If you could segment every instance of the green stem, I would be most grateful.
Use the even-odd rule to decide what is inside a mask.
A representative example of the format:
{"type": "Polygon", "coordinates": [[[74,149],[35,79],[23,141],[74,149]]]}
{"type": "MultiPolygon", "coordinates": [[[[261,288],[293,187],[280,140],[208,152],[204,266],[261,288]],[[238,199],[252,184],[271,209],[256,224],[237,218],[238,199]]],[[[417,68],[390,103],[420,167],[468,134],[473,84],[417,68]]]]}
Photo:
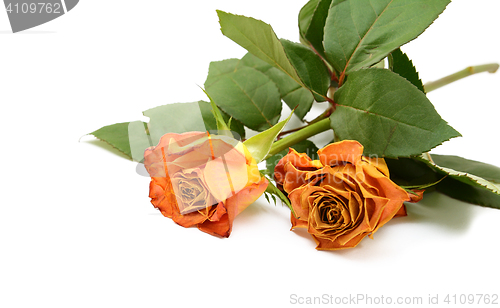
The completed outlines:
{"type": "Polygon", "coordinates": [[[424,90],[425,88],[426,93],[430,92],[446,85],[461,79],[477,73],[486,72],[494,73],[499,69],[499,64],[493,63],[489,64],[475,66],[470,66],[465,69],[445,77],[440,79],[436,81],[430,82],[424,85],[424,90]]]}
{"type": "Polygon", "coordinates": [[[265,159],[266,159],[299,142],[305,140],[310,137],[325,131],[331,129],[330,124],[330,120],[331,119],[327,118],[315,123],[307,126],[298,131],[295,132],[275,142],[272,146],[269,153],[265,159]]]}

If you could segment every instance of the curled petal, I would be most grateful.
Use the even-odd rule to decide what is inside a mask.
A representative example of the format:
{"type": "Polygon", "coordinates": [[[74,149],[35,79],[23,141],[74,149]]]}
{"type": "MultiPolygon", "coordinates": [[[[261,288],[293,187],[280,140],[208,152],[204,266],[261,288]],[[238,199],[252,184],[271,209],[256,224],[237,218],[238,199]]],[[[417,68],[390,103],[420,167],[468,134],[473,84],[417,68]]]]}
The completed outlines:
{"type": "Polygon", "coordinates": [[[284,181],[282,185],[284,191],[288,193],[301,186],[307,183],[312,183],[312,186],[316,182],[321,179],[324,172],[323,169],[318,169],[314,171],[303,171],[299,169],[294,165],[290,161],[284,166],[285,174],[284,181]]]}
{"type": "Polygon", "coordinates": [[[330,144],[319,150],[318,151],[319,159],[323,165],[327,166],[333,166],[341,164],[348,162],[355,165],[361,160],[363,152],[363,146],[357,141],[347,140],[343,141],[330,144]]]}
{"type": "Polygon", "coordinates": [[[316,170],[323,167],[319,161],[315,160],[313,161],[307,154],[303,153],[299,153],[295,150],[293,148],[289,148],[289,153],[282,158],[278,163],[275,168],[274,173],[274,177],[278,185],[282,185],[285,179],[286,171],[285,166],[289,163],[296,168],[294,169],[306,171],[316,170]]]}
{"type": "Polygon", "coordinates": [[[414,203],[416,203],[422,200],[423,199],[423,195],[425,191],[425,189],[417,190],[415,189],[414,188],[413,193],[409,193],[410,200],[409,201],[409,202],[414,203]]]}
{"type": "Polygon", "coordinates": [[[226,238],[230,236],[231,228],[229,221],[228,215],[223,215],[220,220],[214,222],[210,221],[206,221],[202,223],[197,225],[197,226],[199,230],[214,236],[226,238]]]}

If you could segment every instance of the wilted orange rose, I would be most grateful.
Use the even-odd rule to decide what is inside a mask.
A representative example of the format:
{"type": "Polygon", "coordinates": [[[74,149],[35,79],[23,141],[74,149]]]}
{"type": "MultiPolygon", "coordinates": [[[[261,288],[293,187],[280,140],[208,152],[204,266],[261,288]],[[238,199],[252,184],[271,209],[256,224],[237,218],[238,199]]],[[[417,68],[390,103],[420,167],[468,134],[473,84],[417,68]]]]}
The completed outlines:
{"type": "Polygon", "coordinates": [[[291,215],[292,228],[306,228],[317,242],[317,249],[324,250],[334,250],[354,247],[367,235],[371,237],[380,227],[396,216],[406,216],[406,211],[403,202],[408,201],[418,201],[416,196],[408,193],[389,179],[389,171],[383,159],[376,159],[363,156],[363,146],[356,141],[344,141],[328,145],[318,151],[319,160],[312,160],[305,154],[299,154],[294,149],[290,149],[289,153],[279,161],[275,169],[275,179],[280,189],[287,193],[296,216],[291,215]]]}
{"type": "Polygon", "coordinates": [[[242,143],[232,138],[225,136],[211,135],[207,132],[191,132],[180,134],[169,133],[163,136],[157,146],[146,149],[144,164],[151,177],[149,196],[153,205],[160,210],[163,215],[172,219],[178,224],[184,227],[197,226],[200,230],[210,234],[225,237],[230,235],[234,218],[249,205],[255,201],[267,188],[268,182],[265,178],[261,177],[254,159],[242,143]]]}

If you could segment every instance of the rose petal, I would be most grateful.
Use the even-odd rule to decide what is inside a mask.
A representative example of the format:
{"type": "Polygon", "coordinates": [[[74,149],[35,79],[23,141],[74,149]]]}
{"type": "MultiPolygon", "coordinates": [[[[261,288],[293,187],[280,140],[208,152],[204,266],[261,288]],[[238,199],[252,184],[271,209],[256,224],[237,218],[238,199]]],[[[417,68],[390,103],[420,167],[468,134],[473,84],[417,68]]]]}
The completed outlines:
{"type": "Polygon", "coordinates": [[[268,180],[263,176],[260,181],[257,183],[252,184],[239,191],[237,194],[231,197],[226,200],[226,207],[231,220],[231,221],[251,204],[255,202],[264,192],[269,184],[268,180]]]}
{"type": "Polygon", "coordinates": [[[297,188],[305,184],[310,183],[313,185],[317,182],[323,178],[324,173],[325,173],[323,169],[316,169],[313,171],[303,171],[298,169],[290,162],[284,166],[285,173],[284,182],[282,186],[282,190],[288,193],[297,188]]]}
{"type": "Polygon", "coordinates": [[[405,204],[404,203],[395,215],[394,217],[403,217],[407,216],[407,213],[405,204]]]}
{"type": "Polygon", "coordinates": [[[229,237],[231,230],[228,215],[224,215],[217,221],[213,222],[208,220],[202,223],[197,225],[197,226],[199,230],[207,233],[214,236],[224,237],[225,238],[229,237]]]}
{"type": "Polygon", "coordinates": [[[374,166],[387,177],[389,177],[390,176],[388,167],[385,161],[385,159],[376,157],[368,157],[364,156],[363,155],[362,160],[374,166]]]}
{"type": "Polygon", "coordinates": [[[408,193],[408,194],[410,198],[409,202],[414,203],[416,203],[422,200],[423,199],[423,195],[425,191],[425,189],[418,190],[414,189],[412,191],[416,194],[408,193]]]}
{"type": "Polygon", "coordinates": [[[207,219],[212,222],[220,221],[223,215],[225,215],[227,212],[223,202],[219,202],[216,207],[216,208],[215,212],[207,219]]]}
{"type": "Polygon", "coordinates": [[[309,205],[306,199],[312,193],[316,191],[320,191],[324,190],[320,187],[314,186],[303,186],[293,190],[289,195],[290,202],[294,211],[297,220],[307,221],[309,214],[309,205]]]}
{"type": "Polygon", "coordinates": [[[342,244],[337,240],[335,241],[331,241],[331,240],[319,237],[313,235],[313,237],[317,244],[316,250],[337,250],[351,248],[356,247],[359,243],[367,234],[359,234],[350,240],[349,242],[342,244]]]}
{"type": "Polygon", "coordinates": [[[410,199],[407,192],[392,181],[380,172],[373,166],[364,163],[363,168],[365,176],[365,182],[372,186],[376,187],[378,191],[379,196],[385,198],[389,200],[388,204],[385,207],[377,227],[373,230],[375,231],[386,223],[396,215],[405,201],[409,201],[410,199]]]}
{"type": "Polygon", "coordinates": [[[231,233],[233,222],[236,216],[240,213],[247,207],[258,199],[263,193],[267,187],[268,183],[267,179],[263,177],[259,183],[252,184],[239,191],[237,194],[227,199],[225,203],[227,214],[222,216],[219,221],[214,222],[210,221],[206,221],[202,224],[198,225],[199,229],[210,234],[228,238],[231,233]]]}
{"type": "Polygon", "coordinates": [[[338,165],[347,162],[351,163],[355,165],[360,161],[363,153],[363,146],[359,142],[355,141],[348,140],[344,140],[344,141],[333,143],[326,146],[318,151],[319,159],[323,165],[328,166],[326,165],[333,166],[338,165]]]}
{"type": "Polygon", "coordinates": [[[308,155],[303,153],[299,153],[295,150],[293,148],[289,148],[289,153],[282,158],[278,163],[275,168],[274,173],[274,177],[278,185],[282,185],[285,179],[287,172],[285,169],[285,165],[288,163],[295,167],[296,170],[305,170],[309,171],[318,169],[323,167],[319,161],[315,160],[313,161],[308,155]]]}
{"type": "Polygon", "coordinates": [[[306,228],[308,227],[308,223],[307,220],[303,220],[296,218],[291,212],[290,216],[291,214],[290,218],[292,226],[290,230],[292,230],[295,228],[306,228]]]}
{"type": "Polygon", "coordinates": [[[181,153],[175,154],[169,153],[168,150],[170,144],[177,144],[182,147],[192,142],[206,137],[207,134],[202,132],[190,132],[182,134],[169,133],[162,136],[157,146],[147,148],[144,153],[144,165],[151,177],[165,177],[167,174],[164,167],[166,163],[168,163],[180,157],[181,153]]]}
{"type": "Polygon", "coordinates": [[[177,205],[181,214],[185,214],[196,211],[203,208],[207,208],[218,203],[210,192],[206,184],[202,171],[198,168],[194,168],[192,169],[184,169],[180,171],[171,178],[172,187],[176,197],[177,205]],[[196,189],[199,193],[194,198],[189,201],[185,200],[185,195],[180,187],[196,189]]]}
{"type": "Polygon", "coordinates": [[[176,223],[184,227],[190,227],[206,221],[210,215],[210,212],[211,208],[207,209],[204,209],[189,213],[185,214],[181,214],[178,210],[173,213],[172,220],[176,223]]]}
{"type": "Polygon", "coordinates": [[[248,171],[244,155],[234,148],[232,150],[227,152],[223,156],[207,162],[204,171],[204,176],[209,189],[213,196],[220,202],[237,193],[242,189],[243,189],[248,182],[248,171]]]}

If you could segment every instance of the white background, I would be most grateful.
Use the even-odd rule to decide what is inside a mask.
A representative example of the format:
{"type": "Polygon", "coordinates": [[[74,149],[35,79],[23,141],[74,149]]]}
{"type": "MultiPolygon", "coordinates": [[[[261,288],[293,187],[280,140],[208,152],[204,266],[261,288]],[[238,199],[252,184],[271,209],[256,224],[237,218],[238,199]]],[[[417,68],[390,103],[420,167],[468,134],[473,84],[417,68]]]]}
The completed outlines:
{"type": "MultiPolygon", "coordinates": [[[[462,203],[438,194],[428,194],[421,203],[408,206],[409,217],[393,220],[375,234],[374,240],[366,239],[355,249],[338,252],[316,252],[314,242],[307,233],[290,232],[289,209],[280,205],[269,205],[261,198],[236,219],[232,235],[227,239],[214,238],[193,228],[185,229],[165,218],[150,204],[148,196],[149,179],[136,173],[136,164],[103,149],[88,133],[109,124],[143,119],[141,111],[163,104],[196,101],[205,98],[198,86],[204,83],[210,61],[243,56],[246,51],[220,34],[216,9],[254,17],[271,24],[279,37],[298,41],[297,14],[306,1],[152,1],[84,0],[66,15],[33,29],[16,34],[11,33],[6,12],[0,10],[1,175],[0,214],[0,307],[192,307],[199,305],[226,307],[285,307],[291,304],[291,294],[301,297],[331,295],[335,297],[363,294],[373,297],[422,297],[424,303],[437,294],[441,302],[447,294],[495,294],[499,294],[498,235],[500,211],[462,203]]],[[[426,33],[402,48],[413,60],[424,82],[434,80],[469,66],[500,61],[498,40],[500,3],[496,0],[455,0],[426,33]]],[[[483,73],[428,94],[441,116],[463,135],[435,149],[435,153],[454,154],[498,165],[498,127],[500,74],[483,73]]]]}

